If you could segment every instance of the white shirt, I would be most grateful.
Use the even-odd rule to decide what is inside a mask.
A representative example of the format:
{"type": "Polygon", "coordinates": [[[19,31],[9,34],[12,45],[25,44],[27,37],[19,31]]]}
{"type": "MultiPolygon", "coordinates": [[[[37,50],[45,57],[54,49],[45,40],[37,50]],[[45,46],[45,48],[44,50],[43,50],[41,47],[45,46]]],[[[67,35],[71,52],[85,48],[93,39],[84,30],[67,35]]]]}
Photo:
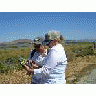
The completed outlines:
{"type": "Polygon", "coordinates": [[[35,52],[32,58],[31,57],[31,52],[29,55],[29,60],[33,60],[36,64],[37,62],[39,66],[43,66],[41,64],[43,63],[41,63],[46,56],[47,54],[47,50],[46,53],[42,54],[38,52],[35,52]]]}
{"type": "Polygon", "coordinates": [[[34,75],[32,75],[32,81],[37,84],[61,84],[59,83],[64,84],[66,82],[65,79],[65,72],[64,74],[67,62],[67,60],[65,52],[63,46],[61,44],[57,44],[57,45],[52,47],[49,52],[47,56],[47,58],[46,56],[42,62],[43,67],[39,69],[34,69],[34,75]]]}
{"type": "Polygon", "coordinates": [[[32,56],[32,60],[40,66],[43,66],[41,64],[43,63],[41,63],[47,54],[48,53],[42,54],[38,52],[35,52],[33,58],[32,56]]]}

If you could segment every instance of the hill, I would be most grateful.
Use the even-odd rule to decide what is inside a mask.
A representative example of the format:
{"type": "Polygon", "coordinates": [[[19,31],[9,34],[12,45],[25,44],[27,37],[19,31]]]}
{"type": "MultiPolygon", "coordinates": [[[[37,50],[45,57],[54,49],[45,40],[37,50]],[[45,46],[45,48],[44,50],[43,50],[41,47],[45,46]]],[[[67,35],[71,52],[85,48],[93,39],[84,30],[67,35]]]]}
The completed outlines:
{"type": "Polygon", "coordinates": [[[12,43],[30,43],[34,41],[30,39],[20,39],[12,41],[12,43]]]}
{"type": "Polygon", "coordinates": [[[30,39],[17,39],[19,40],[15,40],[11,42],[4,42],[0,43],[2,46],[2,44],[5,45],[10,44],[8,45],[12,44],[23,43],[30,43],[34,41],[30,39]]]}

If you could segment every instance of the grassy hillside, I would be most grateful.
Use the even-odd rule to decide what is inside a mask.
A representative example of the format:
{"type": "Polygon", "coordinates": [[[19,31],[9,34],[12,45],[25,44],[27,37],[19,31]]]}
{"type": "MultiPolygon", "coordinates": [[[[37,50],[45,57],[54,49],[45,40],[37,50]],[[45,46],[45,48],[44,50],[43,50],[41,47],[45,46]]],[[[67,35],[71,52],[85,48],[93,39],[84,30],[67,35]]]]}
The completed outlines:
{"type": "MultiPolygon", "coordinates": [[[[96,63],[95,57],[96,59],[96,54],[92,48],[93,47],[93,43],[85,43],[79,42],[81,43],[69,44],[63,44],[63,45],[65,49],[68,61],[68,65],[66,71],[66,77],[67,83],[73,83],[81,77],[84,73],[85,70],[86,72],[86,68],[88,69],[92,68],[90,67],[92,66],[96,67],[95,65],[96,63]]],[[[15,84],[25,84],[25,83],[29,84],[31,80],[31,77],[26,75],[26,71],[24,70],[20,64],[21,63],[17,60],[20,58],[18,58],[19,56],[24,58],[27,59],[29,55],[31,49],[26,47],[25,48],[9,49],[0,49],[0,79],[1,77],[0,81],[1,85],[2,83],[15,84]]]]}

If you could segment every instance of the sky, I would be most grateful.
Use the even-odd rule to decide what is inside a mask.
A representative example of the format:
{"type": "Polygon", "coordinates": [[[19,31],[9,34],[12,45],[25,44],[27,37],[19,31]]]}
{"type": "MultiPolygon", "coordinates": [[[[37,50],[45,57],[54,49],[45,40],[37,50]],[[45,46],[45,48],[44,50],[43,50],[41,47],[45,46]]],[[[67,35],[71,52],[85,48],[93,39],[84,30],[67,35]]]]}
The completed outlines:
{"type": "Polygon", "coordinates": [[[66,40],[71,40],[88,39],[95,39],[96,37],[96,12],[0,12],[0,42],[9,42],[20,39],[33,39],[39,36],[43,36],[44,38],[45,33],[51,30],[55,30],[60,31],[60,33],[64,36],[66,40]]]}

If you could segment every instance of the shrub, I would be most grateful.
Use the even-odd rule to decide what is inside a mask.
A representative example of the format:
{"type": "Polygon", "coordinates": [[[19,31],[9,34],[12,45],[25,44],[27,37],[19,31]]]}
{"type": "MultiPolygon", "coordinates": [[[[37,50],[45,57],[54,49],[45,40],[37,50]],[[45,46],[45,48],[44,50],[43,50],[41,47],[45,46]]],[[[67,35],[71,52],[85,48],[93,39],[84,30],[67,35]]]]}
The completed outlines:
{"type": "Polygon", "coordinates": [[[76,57],[80,56],[93,55],[94,55],[94,50],[93,52],[92,46],[88,46],[88,47],[80,49],[75,51],[77,53],[76,56],[76,57]]]}
{"type": "Polygon", "coordinates": [[[13,69],[18,70],[22,70],[23,69],[21,65],[20,64],[19,60],[18,59],[20,58],[13,58],[9,57],[5,60],[0,62],[0,73],[8,73],[10,71],[15,70],[13,69]]]}

